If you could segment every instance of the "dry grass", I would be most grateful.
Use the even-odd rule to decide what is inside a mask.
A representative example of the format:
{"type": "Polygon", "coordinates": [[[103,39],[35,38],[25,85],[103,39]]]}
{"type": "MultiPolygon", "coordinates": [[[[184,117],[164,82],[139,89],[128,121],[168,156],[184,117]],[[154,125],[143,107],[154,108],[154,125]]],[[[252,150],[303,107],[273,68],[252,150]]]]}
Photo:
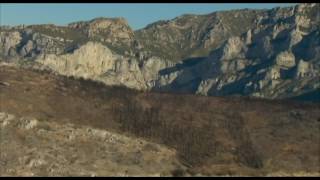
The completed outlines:
{"type": "MultiPolygon", "coordinates": [[[[75,79],[58,76],[45,72],[37,72],[29,70],[6,67],[0,67],[0,82],[8,82],[11,86],[0,86],[0,110],[5,112],[63,123],[71,123],[101,128],[122,133],[127,135],[141,137],[151,140],[157,143],[164,144],[177,150],[181,162],[190,167],[187,173],[210,175],[267,175],[280,170],[287,173],[307,172],[314,173],[319,172],[319,154],[320,148],[318,143],[320,137],[320,111],[319,104],[307,103],[292,101],[276,101],[246,98],[236,98],[210,97],[133,91],[122,87],[107,87],[102,84],[82,79],[75,79]]],[[[178,175],[184,175],[183,171],[177,169],[174,173],[178,175]]]]}

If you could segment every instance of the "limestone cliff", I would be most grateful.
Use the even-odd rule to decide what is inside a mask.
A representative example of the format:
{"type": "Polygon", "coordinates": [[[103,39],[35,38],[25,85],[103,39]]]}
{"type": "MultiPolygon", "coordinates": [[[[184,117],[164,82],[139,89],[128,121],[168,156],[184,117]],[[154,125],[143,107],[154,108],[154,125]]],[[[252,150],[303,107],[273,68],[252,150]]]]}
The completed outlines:
{"type": "Polygon", "coordinates": [[[97,18],[90,21],[84,21],[71,23],[67,26],[39,25],[8,27],[1,27],[0,40],[0,60],[7,62],[37,62],[63,75],[89,78],[101,81],[111,85],[123,85],[131,88],[177,92],[185,92],[206,95],[242,95],[269,98],[286,98],[299,95],[319,89],[319,68],[320,46],[319,42],[320,4],[299,4],[295,6],[265,10],[253,10],[247,9],[216,12],[205,15],[196,15],[188,14],[166,21],[160,21],[153,23],[142,29],[136,31],[132,30],[124,18],[97,18]]]}
{"type": "Polygon", "coordinates": [[[123,85],[131,88],[140,89],[146,89],[152,87],[152,83],[157,77],[157,73],[160,69],[168,67],[167,65],[163,60],[151,58],[145,61],[140,66],[137,59],[125,57],[114,53],[108,48],[97,42],[88,42],[72,53],[60,55],[50,54],[44,54],[38,57],[35,61],[43,65],[44,68],[48,68],[60,74],[70,76],[79,77],[101,81],[109,85],[123,85]]]}

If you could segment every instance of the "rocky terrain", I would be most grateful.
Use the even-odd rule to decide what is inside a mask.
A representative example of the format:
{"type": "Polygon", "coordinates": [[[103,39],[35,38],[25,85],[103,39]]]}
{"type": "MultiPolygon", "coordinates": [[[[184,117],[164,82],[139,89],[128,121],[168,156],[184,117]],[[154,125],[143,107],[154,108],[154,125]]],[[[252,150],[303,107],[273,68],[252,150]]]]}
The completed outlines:
{"type": "Polygon", "coordinates": [[[58,75],[53,71],[29,69],[10,64],[11,65],[0,65],[0,176],[289,176],[319,176],[320,170],[319,156],[320,146],[320,108],[318,103],[293,101],[294,100],[268,100],[240,97],[211,97],[138,91],[120,86],[107,86],[100,82],[58,75]]]}
{"type": "Polygon", "coordinates": [[[205,15],[186,14],[170,20],[156,22],[136,31],[132,30],[124,18],[97,18],[90,21],[75,22],[65,26],[56,26],[52,24],[8,27],[1,26],[0,39],[0,61],[26,65],[39,69],[50,69],[62,75],[87,78],[103,82],[108,85],[121,85],[140,90],[148,90],[187,93],[218,96],[237,95],[260,97],[270,99],[277,99],[313,96],[314,101],[319,101],[319,70],[320,64],[319,45],[320,4],[299,4],[295,6],[268,10],[259,10],[245,9],[216,12],[205,15]]]}
{"type": "Polygon", "coordinates": [[[64,27],[50,24],[8,27],[0,25],[0,176],[275,176],[320,176],[320,73],[320,4],[300,4],[290,7],[261,10],[245,9],[215,12],[205,15],[186,14],[173,19],[155,22],[140,30],[132,30],[125,18],[109,18],[101,17],[88,21],[73,22],[64,27]]]}
{"type": "Polygon", "coordinates": [[[90,127],[82,126],[75,124],[64,124],[37,119],[30,117],[17,117],[11,114],[0,112],[1,135],[0,146],[1,153],[0,154],[0,176],[171,176],[175,170],[185,168],[177,159],[174,150],[146,141],[142,139],[132,138],[115,133],[90,127]]]}

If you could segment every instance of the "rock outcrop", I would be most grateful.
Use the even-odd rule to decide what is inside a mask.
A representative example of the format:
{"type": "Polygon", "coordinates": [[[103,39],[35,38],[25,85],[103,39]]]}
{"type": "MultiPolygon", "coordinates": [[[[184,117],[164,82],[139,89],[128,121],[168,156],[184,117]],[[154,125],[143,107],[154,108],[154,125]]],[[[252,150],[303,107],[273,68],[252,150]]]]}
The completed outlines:
{"type": "Polygon", "coordinates": [[[292,53],[285,51],[286,52],[282,52],[277,55],[276,59],[276,63],[277,65],[282,67],[285,68],[290,68],[295,66],[296,65],[295,62],[295,57],[292,53]]]}
{"type": "Polygon", "coordinates": [[[12,32],[2,32],[1,30],[0,35],[0,43],[1,47],[0,50],[1,56],[5,57],[7,56],[11,57],[16,55],[16,54],[15,50],[18,45],[20,42],[22,38],[19,32],[14,31],[12,32]]]}
{"type": "MultiPolygon", "coordinates": [[[[248,31],[239,36],[230,37],[227,41],[218,48],[212,51],[210,55],[204,60],[194,65],[183,68],[165,75],[180,73],[177,77],[167,84],[163,84],[159,89],[168,91],[172,91],[184,89],[191,93],[195,93],[205,95],[244,95],[268,98],[286,98],[311,91],[320,87],[319,78],[320,74],[318,53],[319,43],[314,42],[318,38],[319,29],[318,25],[319,19],[313,21],[311,16],[300,14],[290,13],[292,10],[301,8],[299,5],[294,8],[273,10],[274,16],[262,16],[257,28],[248,31]],[[277,21],[270,23],[274,17],[277,21]],[[296,28],[304,28],[303,32],[296,28]],[[182,79],[188,79],[180,84],[182,79]],[[185,78],[190,76],[194,78],[185,78]]],[[[304,12],[311,12],[319,8],[319,5],[306,5],[304,12]]],[[[320,17],[318,12],[317,17],[320,17]]]]}
{"type": "Polygon", "coordinates": [[[134,32],[124,18],[97,18],[90,21],[84,21],[71,23],[67,26],[41,25],[6,27],[1,27],[0,42],[0,58],[6,62],[15,62],[20,59],[31,63],[37,62],[54,71],[64,75],[82,77],[100,81],[110,85],[122,85],[137,89],[195,93],[206,95],[238,95],[257,96],[267,98],[283,98],[305,93],[319,87],[319,74],[320,40],[319,32],[320,8],[319,4],[300,4],[292,7],[278,8],[267,10],[250,10],[246,9],[217,12],[205,15],[183,15],[168,21],[158,21],[134,32]]]}
{"type": "Polygon", "coordinates": [[[134,33],[129,26],[127,21],[123,18],[97,18],[90,21],[86,21],[71,23],[67,26],[71,28],[82,31],[86,34],[88,38],[97,39],[99,39],[104,42],[113,43],[125,43],[128,45],[133,42],[134,38],[134,33]]]}
{"type": "Polygon", "coordinates": [[[152,87],[152,83],[157,77],[157,72],[161,69],[166,68],[169,64],[159,59],[149,58],[140,65],[138,60],[134,58],[130,59],[114,53],[108,48],[100,43],[94,42],[88,42],[72,53],[60,55],[51,54],[39,56],[35,61],[42,64],[44,68],[48,68],[60,74],[70,76],[79,77],[101,81],[108,85],[123,85],[131,88],[143,90],[152,87]]]}

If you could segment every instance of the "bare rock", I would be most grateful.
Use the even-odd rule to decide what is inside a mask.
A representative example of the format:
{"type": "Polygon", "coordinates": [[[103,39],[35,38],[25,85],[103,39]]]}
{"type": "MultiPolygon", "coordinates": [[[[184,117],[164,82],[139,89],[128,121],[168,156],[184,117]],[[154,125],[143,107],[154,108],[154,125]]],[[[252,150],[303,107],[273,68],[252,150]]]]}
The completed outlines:
{"type": "Polygon", "coordinates": [[[279,53],[276,58],[276,61],[277,65],[278,65],[285,68],[290,68],[295,66],[296,65],[295,60],[295,56],[291,52],[285,51],[280,53],[279,53]]]}

